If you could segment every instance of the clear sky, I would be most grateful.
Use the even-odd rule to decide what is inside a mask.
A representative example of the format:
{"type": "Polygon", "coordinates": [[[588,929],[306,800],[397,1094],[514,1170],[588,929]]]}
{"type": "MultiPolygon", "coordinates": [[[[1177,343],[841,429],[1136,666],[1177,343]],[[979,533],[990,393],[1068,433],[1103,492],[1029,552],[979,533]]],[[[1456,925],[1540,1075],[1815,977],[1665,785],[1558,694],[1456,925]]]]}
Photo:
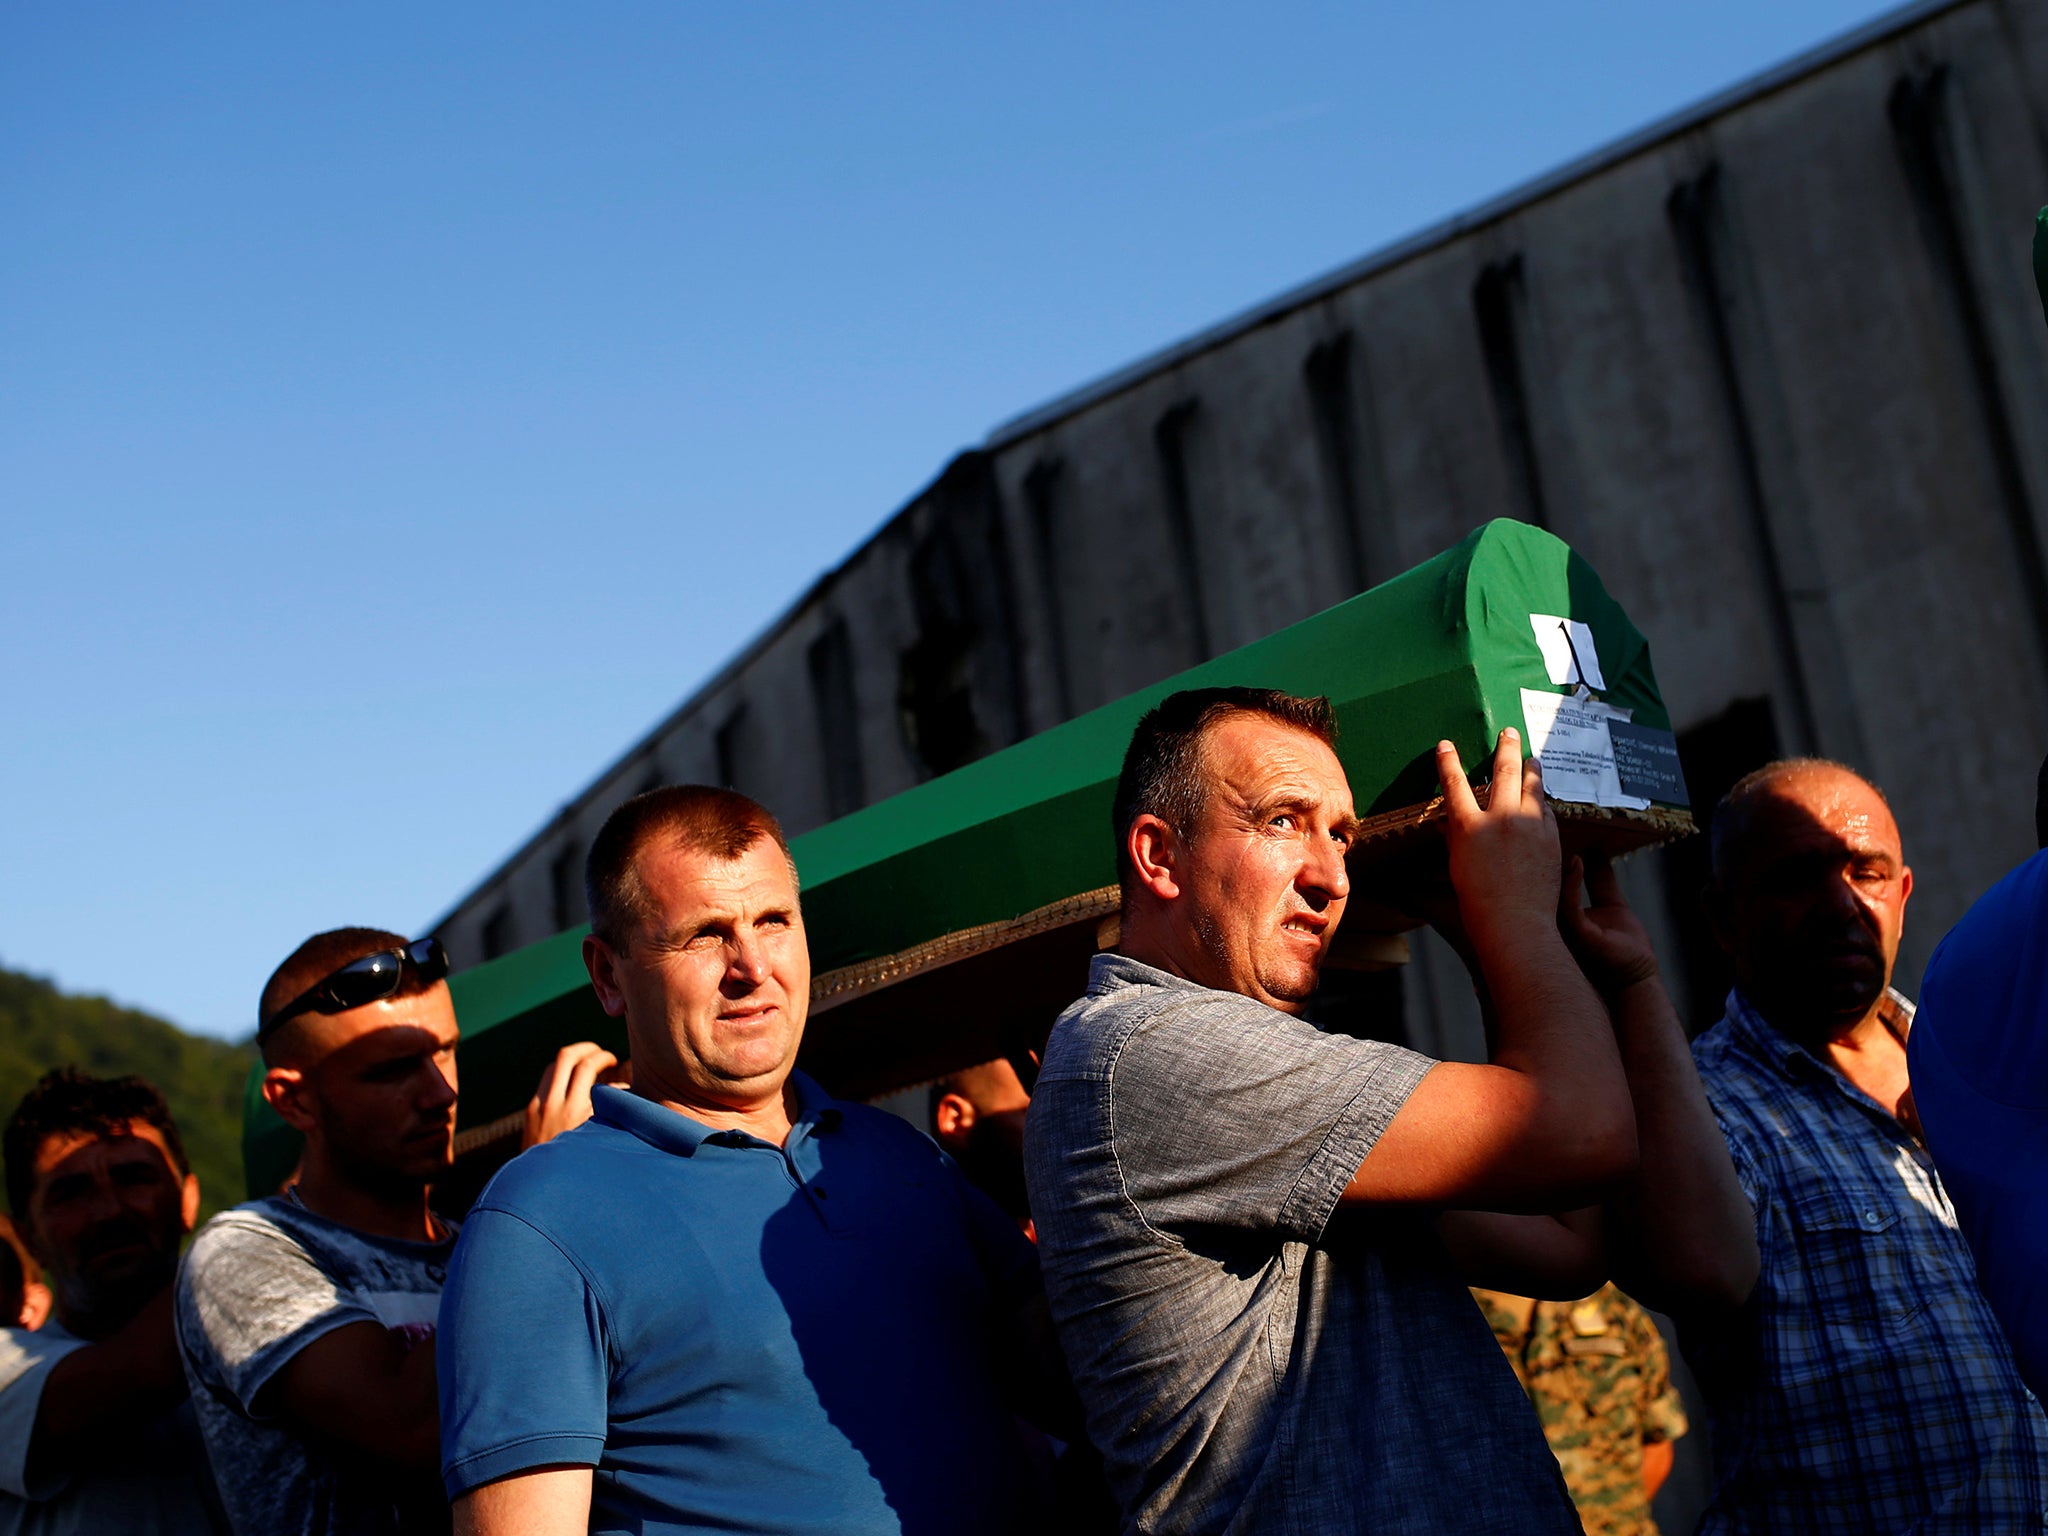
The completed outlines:
{"type": "Polygon", "coordinates": [[[422,929],[945,464],[999,422],[1270,295],[1474,204],[1880,13],[1859,0],[1725,0],[1719,4],[748,6],[679,3],[179,6],[22,0],[0,17],[0,961],[224,1035],[247,1034],[265,974],[307,932],[349,922],[422,929]]]}

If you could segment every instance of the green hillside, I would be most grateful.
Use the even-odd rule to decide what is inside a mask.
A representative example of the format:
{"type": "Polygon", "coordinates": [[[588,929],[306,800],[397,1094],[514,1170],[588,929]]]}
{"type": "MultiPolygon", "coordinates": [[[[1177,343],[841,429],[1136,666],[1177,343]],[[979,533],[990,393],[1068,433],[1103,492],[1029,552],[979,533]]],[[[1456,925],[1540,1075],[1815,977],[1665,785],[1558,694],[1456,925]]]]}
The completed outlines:
{"type": "Polygon", "coordinates": [[[188,1034],[168,1022],[98,997],[68,995],[42,979],[0,967],[0,1122],[7,1116],[38,1077],[52,1068],[73,1064],[100,1077],[136,1073],[156,1085],[168,1101],[202,1189],[202,1221],[217,1210],[239,1202],[243,1192],[240,1145],[242,1092],[254,1048],[188,1034]]]}

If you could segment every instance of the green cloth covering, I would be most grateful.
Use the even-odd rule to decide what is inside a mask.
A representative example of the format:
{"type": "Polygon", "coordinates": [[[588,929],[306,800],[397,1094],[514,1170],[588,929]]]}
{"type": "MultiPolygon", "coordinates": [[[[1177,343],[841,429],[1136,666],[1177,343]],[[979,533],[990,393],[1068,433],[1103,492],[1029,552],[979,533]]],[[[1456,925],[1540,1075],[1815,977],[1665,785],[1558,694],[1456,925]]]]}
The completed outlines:
{"type": "MultiPolygon", "coordinates": [[[[1531,613],[1567,616],[1590,627],[1612,703],[1631,708],[1636,725],[1670,730],[1645,641],[1586,562],[1555,536],[1526,524],[1497,519],[1417,568],[1331,609],[794,839],[815,975],[905,950],[969,927],[1010,919],[1115,881],[1110,805],[1123,756],[1138,717],[1168,694],[1187,688],[1246,684],[1330,698],[1340,726],[1339,750],[1362,816],[1421,805],[1435,794],[1434,746],[1448,736],[1470,769],[1482,769],[1500,728],[1526,729],[1520,690],[1569,691],[1551,682],[1530,621],[1531,613]]],[[[486,1123],[522,1105],[554,1048],[589,1037],[624,1055],[623,1029],[599,1011],[580,960],[581,929],[550,938],[450,978],[464,1042],[459,1054],[464,1126],[486,1123]]],[[[269,1110],[252,1075],[243,1143],[251,1190],[275,1189],[296,1156],[295,1138],[269,1110]]]]}

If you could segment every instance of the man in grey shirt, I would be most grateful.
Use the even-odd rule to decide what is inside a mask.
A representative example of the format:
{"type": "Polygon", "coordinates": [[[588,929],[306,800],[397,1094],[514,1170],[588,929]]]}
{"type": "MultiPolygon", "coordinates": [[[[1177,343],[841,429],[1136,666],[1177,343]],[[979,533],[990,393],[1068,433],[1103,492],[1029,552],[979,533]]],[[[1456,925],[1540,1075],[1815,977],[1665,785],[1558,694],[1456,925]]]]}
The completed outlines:
{"type": "Polygon", "coordinates": [[[1483,811],[1449,742],[1438,747],[1456,918],[1447,922],[1485,992],[1496,1047],[1488,1065],[1441,1064],[1397,1047],[1323,1032],[1301,1017],[1350,892],[1345,862],[1357,824],[1327,704],[1254,689],[1213,689],[1171,696],[1138,725],[1114,808],[1124,897],[1120,952],[1096,957],[1088,994],[1061,1017],[1049,1043],[1026,1130],[1026,1162],[1047,1287],[1068,1358],[1130,1532],[1576,1532],[1580,1525],[1537,1423],[1465,1284],[1569,1298],[1595,1290],[1610,1266],[1599,1212],[1571,1209],[1613,1192],[1613,1235],[1648,1287],[1742,1283],[1740,1196],[1656,977],[1654,956],[1603,867],[1583,909],[1576,861],[1567,879],[1537,767],[1503,731],[1483,811]],[[1705,1246],[1733,1243],[1729,1274],[1688,1270],[1694,1249],[1641,1229],[1637,1112],[1663,1199],[1719,1221],[1705,1246]]]}

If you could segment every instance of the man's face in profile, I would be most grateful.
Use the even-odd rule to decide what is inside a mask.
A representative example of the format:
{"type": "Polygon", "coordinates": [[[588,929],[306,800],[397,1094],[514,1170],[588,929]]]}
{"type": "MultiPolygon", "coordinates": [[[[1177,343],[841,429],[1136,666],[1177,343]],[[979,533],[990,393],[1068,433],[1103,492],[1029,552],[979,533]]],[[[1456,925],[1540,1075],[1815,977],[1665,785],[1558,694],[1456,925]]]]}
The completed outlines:
{"type": "Polygon", "coordinates": [[[133,1121],[114,1133],[80,1130],[50,1135],[37,1148],[24,1233],[49,1275],[65,1314],[122,1318],[168,1282],[176,1266],[180,1243],[196,1219],[199,1192],[196,1177],[178,1174],[163,1134],[147,1122],[133,1121]]]}
{"type": "Polygon", "coordinates": [[[287,1027],[302,1032],[291,1044],[291,1058],[303,1075],[294,1095],[297,1105],[317,1119],[329,1156],[359,1187],[403,1196],[439,1178],[452,1165],[454,1124],[458,1099],[455,1053],[459,1035],[451,994],[444,981],[421,993],[380,1000],[331,1015],[309,1015],[287,1027]]]}
{"type": "Polygon", "coordinates": [[[1347,778],[1333,750],[1316,736],[1261,715],[1246,713],[1229,716],[1205,732],[1201,749],[1208,794],[1191,836],[1181,839],[1176,871],[1181,895],[1169,910],[1188,931],[1204,973],[1189,978],[1218,989],[1234,991],[1290,1013],[1299,1012],[1312,994],[1350,891],[1345,862],[1357,824],[1347,778]]]}
{"type": "Polygon", "coordinates": [[[1867,1016],[1889,982],[1903,928],[1903,912],[1913,884],[1893,817],[1881,797],[1858,777],[1838,769],[1820,767],[1791,771],[1762,787],[1713,904],[1716,935],[1728,954],[1741,990],[1776,1027],[1796,1036],[1818,1040],[1867,1016]]]}
{"type": "Polygon", "coordinates": [[[956,1075],[954,1086],[934,1103],[932,1129],[935,1139],[954,1158],[969,1181],[991,1197],[1009,1215],[1033,1234],[1023,1168],[1023,1140],[1030,1098],[1014,1065],[1000,1057],[956,1075]]]}

